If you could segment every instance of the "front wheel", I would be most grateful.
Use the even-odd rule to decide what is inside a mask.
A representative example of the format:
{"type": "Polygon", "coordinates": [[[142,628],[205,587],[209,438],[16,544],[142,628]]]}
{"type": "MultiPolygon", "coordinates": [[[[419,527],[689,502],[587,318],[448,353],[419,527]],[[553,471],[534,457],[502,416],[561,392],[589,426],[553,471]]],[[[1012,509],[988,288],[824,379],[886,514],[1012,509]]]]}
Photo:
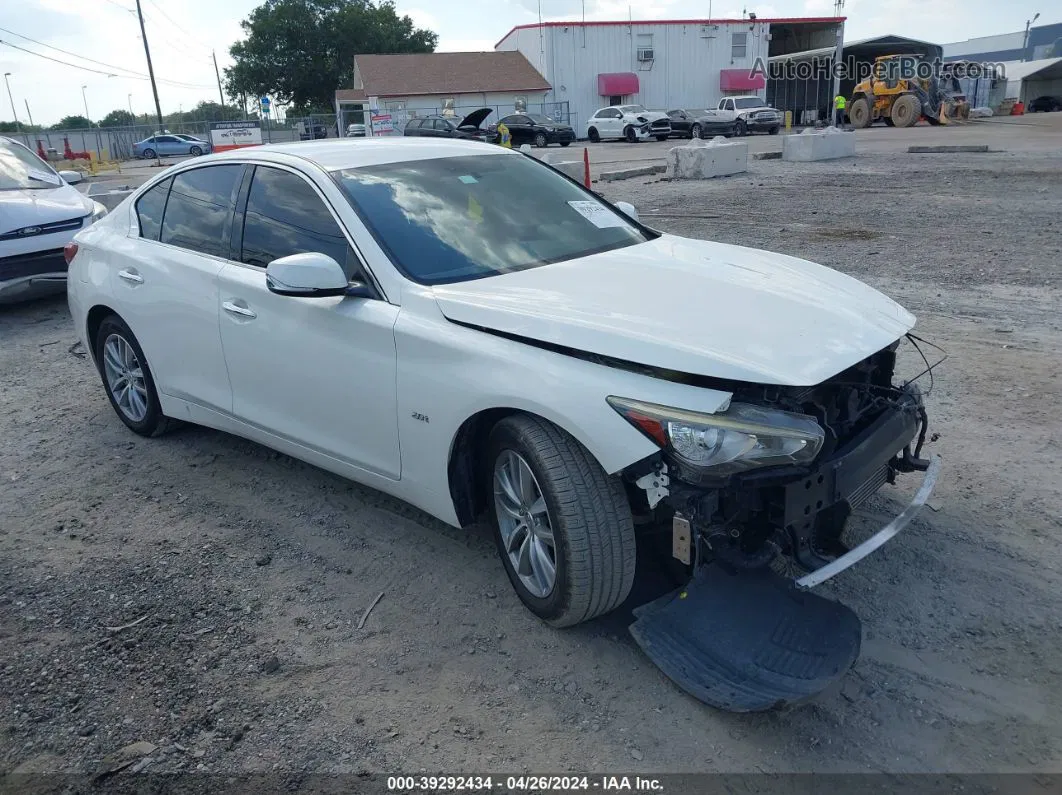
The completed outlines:
{"type": "Polygon", "coordinates": [[[742,120],[738,120],[735,126],[735,136],[742,137],[747,135],[747,127],[746,123],[742,120]]]}
{"type": "Polygon", "coordinates": [[[780,127],[778,126],[773,126],[768,131],[770,135],[776,135],[779,133],[780,127]]]}
{"type": "Polygon", "coordinates": [[[560,147],[567,147],[569,146],[571,142],[569,141],[564,141],[560,142],[560,147]]]}
{"type": "Polygon", "coordinates": [[[591,143],[599,143],[601,139],[599,133],[597,129],[591,126],[588,131],[588,137],[591,143]]]}
{"type": "Polygon", "coordinates": [[[702,129],[699,124],[695,124],[691,126],[690,135],[690,139],[698,139],[702,138],[702,129]]]}
{"type": "Polygon", "coordinates": [[[637,143],[638,141],[637,132],[633,126],[629,126],[625,129],[624,133],[626,141],[630,143],[637,143]]]}
{"type": "Polygon", "coordinates": [[[190,149],[190,154],[195,157],[202,156],[203,152],[200,146],[192,146],[190,149]]]}
{"type": "Polygon", "coordinates": [[[668,135],[656,135],[656,140],[660,142],[663,142],[668,140],[670,136],[668,135]]]}
{"type": "Polygon", "coordinates": [[[547,136],[543,133],[540,132],[535,135],[534,140],[534,145],[539,148],[543,148],[547,147],[548,143],[547,136]]]}
{"type": "Polygon", "coordinates": [[[163,415],[154,380],[140,345],[126,323],[115,314],[103,319],[97,332],[95,342],[95,357],[109,401],[121,420],[133,431],[144,436],[158,436],[170,429],[173,421],[163,415]]]}
{"type": "Polygon", "coordinates": [[[622,603],[629,593],[635,574],[636,550],[633,521],[621,481],[609,475],[577,440],[545,420],[527,415],[513,415],[501,421],[491,431],[488,444],[490,488],[493,499],[492,515],[497,547],[508,576],[521,601],[532,613],[555,627],[571,626],[607,613],[622,603]]]}

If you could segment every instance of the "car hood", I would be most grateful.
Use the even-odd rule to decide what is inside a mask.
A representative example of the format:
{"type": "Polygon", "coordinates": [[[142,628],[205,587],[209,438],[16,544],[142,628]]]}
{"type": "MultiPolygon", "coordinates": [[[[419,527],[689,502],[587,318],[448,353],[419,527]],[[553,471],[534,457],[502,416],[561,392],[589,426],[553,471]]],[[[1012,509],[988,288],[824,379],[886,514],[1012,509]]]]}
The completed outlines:
{"type": "Polygon", "coordinates": [[[662,119],[670,120],[666,113],[659,111],[654,111],[649,110],[639,113],[624,113],[624,119],[635,119],[644,120],[650,122],[662,119]]]}
{"type": "Polygon", "coordinates": [[[27,227],[82,217],[92,211],[92,202],[71,186],[64,184],[55,188],[0,191],[0,235],[27,227]]]}
{"type": "Polygon", "coordinates": [[[493,112],[493,108],[481,108],[465,116],[458,127],[471,127],[478,128],[487,117],[493,112]]]}
{"type": "Polygon", "coordinates": [[[767,384],[803,386],[817,384],[892,343],[913,327],[914,317],[891,299],[857,280],[823,266],[789,256],[749,248],[664,235],[653,241],[588,257],[473,281],[433,287],[442,314],[452,321],[644,365],[712,377],[767,384]]]}

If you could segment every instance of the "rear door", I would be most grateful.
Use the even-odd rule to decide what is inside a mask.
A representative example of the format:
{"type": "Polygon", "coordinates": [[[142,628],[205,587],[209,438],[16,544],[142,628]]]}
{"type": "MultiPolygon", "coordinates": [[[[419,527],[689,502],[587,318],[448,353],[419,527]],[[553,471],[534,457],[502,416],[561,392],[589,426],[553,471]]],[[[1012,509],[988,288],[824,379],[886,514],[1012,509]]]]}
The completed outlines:
{"type": "Polygon", "coordinates": [[[118,312],[134,332],[150,364],[159,392],[227,413],[231,410],[231,392],[221,346],[218,316],[218,276],[228,256],[235,199],[244,165],[226,164],[187,169],[149,189],[135,204],[137,225],[116,247],[111,278],[118,312]]]}
{"type": "Polygon", "coordinates": [[[232,385],[234,415],[252,425],[373,473],[397,479],[400,473],[397,421],[396,353],[393,329],[399,309],[385,301],[361,297],[300,298],[280,296],[267,290],[265,268],[271,260],[296,253],[319,252],[337,259],[352,280],[364,281],[368,277],[323,193],[305,176],[290,168],[258,165],[242,193],[233,242],[241,262],[226,264],[221,275],[221,337],[232,385]]]}

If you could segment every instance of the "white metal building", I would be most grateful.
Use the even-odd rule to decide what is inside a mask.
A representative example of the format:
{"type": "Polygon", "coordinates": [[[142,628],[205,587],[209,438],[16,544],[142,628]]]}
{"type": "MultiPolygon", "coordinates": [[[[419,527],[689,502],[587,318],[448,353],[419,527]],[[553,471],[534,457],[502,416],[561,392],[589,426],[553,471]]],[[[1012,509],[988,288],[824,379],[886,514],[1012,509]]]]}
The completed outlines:
{"type": "Polygon", "coordinates": [[[499,51],[520,51],[553,88],[546,94],[546,102],[568,103],[569,122],[579,130],[587,118],[603,106],[636,102],[652,109],[714,107],[722,96],[754,93],[764,97],[767,82],[765,70],[756,71],[757,64],[766,67],[769,56],[835,45],[844,21],[840,16],[832,18],[573,22],[546,22],[515,27],[494,46],[499,51]]]}

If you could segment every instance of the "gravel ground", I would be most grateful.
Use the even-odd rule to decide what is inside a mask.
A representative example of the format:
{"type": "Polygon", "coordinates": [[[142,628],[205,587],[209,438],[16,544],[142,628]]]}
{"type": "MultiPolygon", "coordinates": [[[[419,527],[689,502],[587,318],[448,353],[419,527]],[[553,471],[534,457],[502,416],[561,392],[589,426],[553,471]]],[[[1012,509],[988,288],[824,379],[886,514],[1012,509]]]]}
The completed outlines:
{"type": "MultiPolygon", "coordinates": [[[[0,312],[0,772],[92,774],[123,745],[147,741],[118,781],[132,781],[137,772],[319,773],[613,770],[763,772],[1062,772],[1062,647],[1060,415],[1062,155],[1021,149],[1019,129],[1010,153],[922,158],[894,154],[799,166],[763,160],[746,176],[698,184],[635,180],[603,187],[611,198],[632,200],[651,224],[670,231],[806,256],[858,276],[901,300],[919,316],[918,333],[949,351],[927,403],[945,470],[930,510],[883,550],[823,589],[852,606],[864,621],[864,655],[840,687],[803,707],[743,717],[713,711],[681,693],[645,659],[626,633],[629,609],[573,630],[555,631],[532,619],[512,593],[487,531],[450,529],[401,503],[238,438],[188,426],[158,440],[135,437],[113,416],[91,364],[78,350],[63,300],[34,303],[0,312]]],[[[857,533],[884,522],[910,497],[917,479],[909,476],[864,507],[857,533]]],[[[627,608],[653,589],[650,570],[627,608]]]]}

